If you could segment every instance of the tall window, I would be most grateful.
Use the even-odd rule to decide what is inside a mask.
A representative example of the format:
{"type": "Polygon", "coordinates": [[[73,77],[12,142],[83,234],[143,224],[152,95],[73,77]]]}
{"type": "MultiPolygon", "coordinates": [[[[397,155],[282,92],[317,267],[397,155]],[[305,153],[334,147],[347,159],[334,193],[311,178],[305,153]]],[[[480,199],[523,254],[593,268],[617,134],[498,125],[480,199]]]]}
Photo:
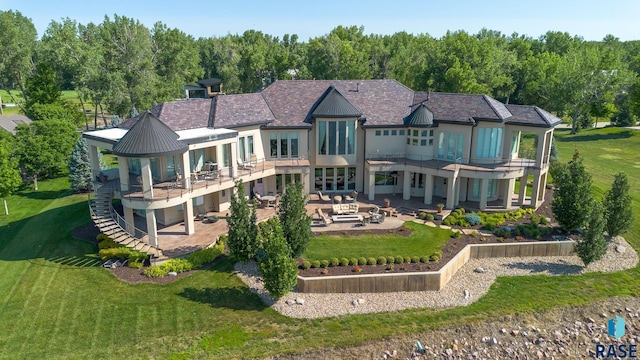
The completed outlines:
{"type": "Polygon", "coordinates": [[[228,167],[231,165],[230,164],[231,144],[224,144],[222,145],[223,155],[223,167],[228,167]]]}
{"type": "Polygon", "coordinates": [[[314,191],[339,191],[356,190],[356,167],[338,167],[336,168],[315,168],[314,173],[315,182],[314,187],[314,191]]]}
{"type": "MultiPolygon", "coordinates": [[[[486,179],[487,186],[487,190],[488,198],[496,198],[498,183],[497,179],[486,179]]],[[[475,199],[479,199],[480,195],[480,185],[481,179],[473,179],[471,198],[475,199]]]]}
{"type": "Polygon", "coordinates": [[[318,154],[323,155],[336,155],[355,154],[355,121],[318,121],[318,154]]]}
{"type": "Polygon", "coordinates": [[[284,158],[288,158],[289,151],[288,146],[288,140],[289,134],[287,133],[280,133],[280,157],[284,158]]]}
{"type": "Polygon", "coordinates": [[[240,137],[239,140],[239,155],[238,155],[241,160],[246,161],[247,159],[245,143],[245,137],[240,137]]]}
{"type": "Polygon", "coordinates": [[[463,160],[464,142],[464,134],[450,133],[442,132],[444,133],[440,133],[438,140],[438,148],[437,155],[438,159],[444,159],[452,161],[463,160]]]}
{"type": "Polygon", "coordinates": [[[517,154],[518,152],[518,134],[516,133],[517,134],[513,134],[511,146],[511,154],[517,154]]]}
{"type": "Polygon", "coordinates": [[[248,148],[249,154],[254,154],[254,141],[253,136],[248,136],[247,138],[248,144],[248,148]]]}
{"type": "Polygon", "coordinates": [[[297,132],[293,132],[291,133],[290,134],[290,143],[291,151],[290,153],[292,158],[296,158],[299,156],[298,141],[298,134],[297,132]]]}
{"type": "Polygon", "coordinates": [[[278,156],[278,147],[277,134],[275,133],[270,133],[270,157],[274,158],[278,156]]]}
{"type": "Polygon", "coordinates": [[[191,150],[189,153],[190,156],[191,172],[195,172],[200,170],[202,167],[204,163],[204,149],[198,149],[194,150],[191,150]]]}
{"type": "Polygon", "coordinates": [[[497,158],[501,157],[502,142],[502,138],[503,128],[478,128],[478,138],[476,150],[476,158],[497,158]]]}

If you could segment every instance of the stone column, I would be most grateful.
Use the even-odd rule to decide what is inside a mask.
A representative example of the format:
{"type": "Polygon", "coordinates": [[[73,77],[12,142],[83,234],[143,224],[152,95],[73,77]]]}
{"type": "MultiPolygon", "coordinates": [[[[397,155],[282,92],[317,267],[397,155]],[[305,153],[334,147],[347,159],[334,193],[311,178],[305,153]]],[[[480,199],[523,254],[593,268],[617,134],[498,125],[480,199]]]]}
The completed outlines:
{"type": "Polygon", "coordinates": [[[480,210],[485,210],[487,206],[488,191],[487,184],[487,179],[483,178],[480,179],[480,183],[479,196],[480,194],[479,202],[479,206],[480,210]]]}
{"type": "Polygon", "coordinates": [[[523,176],[520,179],[520,186],[518,200],[518,204],[522,206],[524,203],[526,196],[526,192],[528,177],[528,173],[526,168],[525,167],[523,176]]]}
{"type": "Polygon", "coordinates": [[[123,208],[124,216],[126,224],[125,225],[125,230],[130,234],[135,237],[135,220],[133,210],[132,208],[124,207],[123,208]]]}
{"type": "Polygon", "coordinates": [[[424,203],[428,205],[432,204],[433,191],[434,183],[434,176],[431,174],[427,174],[425,175],[424,196],[424,203]]]}
{"type": "Polygon", "coordinates": [[[230,172],[230,177],[234,179],[238,176],[239,176],[239,173],[237,167],[238,164],[237,159],[238,154],[237,153],[237,146],[234,146],[235,142],[230,145],[231,152],[230,150],[230,164],[229,168],[230,172]]]}
{"type": "Polygon", "coordinates": [[[375,200],[375,171],[373,171],[369,170],[368,198],[369,202],[375,200]]]}
{"type": "Polygon", "coordinates": [[[182,167],[182,171],[183,187],[188,190],[191,186],[191,172],[190,165],[189,150],[181,155],[182,167]]]}
{"type": "Polygon", "coordinates": [[[150,160],[149,158],[141,158],[141,170],[142,184],[142,188],[144,199],[149,200],[153,200],[153,184],[150,160]]]}
{"type": "Polygon", "coordinates": [[[457,173],[457,171],[453,173],[453,175],[448,179],[447,190],[447,196],[446,205],[445,205],[447,209],[453,209],[455,205],[456,194],[455,193],[456,188],[456,184],[458,180],[457,173]]]}
{"type": "Polygon", "coordinates": [[[158,245],[157,232],[157,226],[156,221],[155,212],[156,211],[147,209],[146,211],[145,209],[146,214],[147,234],[148,234],[149,242],[152,245],[157,247],[158,245]]]}
{"type": "Polygon", "coordinates": [[[117,156],[118,161],[119,179],[120,191],[128,191],[130,187],[129,169],[129,165],[127,157],[117,156]]]}
{"type": "Polygon", "coordinates": [[[537,209],[539,205],[540,191],[542,177],[541,172],[539,169],[534,171],[531,200],[531,205],[532,207],[537,209]]]}
{"type": "Polygon", "coordinates": [[[515,185],[515,178],[511,178],[509,179],[505,179],[503,182],[504,189],[503,192],[503,207],[508,210],[511,206],[511,201],[513,196],[513,192],[515,185]]]}
{"type": "Polygon", "coordinates": [[[193,206],[193,202],[189,199],[184,203],[183,204],[184,210],[184,214],[185,234],[186,234],[190,235],[195,233],[194,211],[193,206]]]}
{"type": "Polygon", "coordinates": [[[403,186],[403,200],[409,200],[411,195],[411,172],[407,170],[404,171],[403,186]]]}

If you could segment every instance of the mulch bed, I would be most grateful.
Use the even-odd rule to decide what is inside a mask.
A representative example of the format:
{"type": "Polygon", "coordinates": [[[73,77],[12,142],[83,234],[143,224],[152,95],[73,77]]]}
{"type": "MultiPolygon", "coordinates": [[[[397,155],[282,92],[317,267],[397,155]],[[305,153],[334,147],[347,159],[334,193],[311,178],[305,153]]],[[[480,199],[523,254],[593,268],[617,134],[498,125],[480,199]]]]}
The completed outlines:
{"type": "MultiPolygon", "coordinates": [[[[497,236],[475,236],[462,234],[460,238],[453,238],[444,246],[442,259],[435,262],[411,264],[394,264],[393,269],[389,270],[387,265],[361,265],[361,272],[353,272],[353,266],[344,266],[328,267],[328,274],[323,274],[323,269],[299,269],[299,275],[308,277],[323,276],[394,273],[437,271],[441,268],[468,244],[497,243],[497,236]]],[[[113,269],[108,269],[112,274],[121,280],[132,284],[145,283],[167,284],[190,275],[197,270],[180,273],[175,276],[168,276],[160,278],[154,278],[148,277],[143,274],[144,269],[135,269],[125,266],[113,269]]],[[[96,237],[99,233],[98,229],[91,223],[73,230],[72,235],[76,238],[97,244],[96,237]]],[[[553,190],[547,190],[544,203],[534,214],[551,218],[551,223],[556,223],[550,207],[553,190]]],[[[392,230],[396,235],[405,237],[411,235],[411,230],[404,226],[394,230],[382,229],[374,229],[368,230],[368,234],[387,234],[392,230]]],[[[322,233],[331,235],[362,234],[356,230],[344,230],[340,231],[332,231],[322,233]]],[[[525,217],[517,222],[512,222],[504,225],[513,226],[519,224],[529,224],[529,217],[525,217]]],[[[559,229],[554,228],[554,232],[543,237],[541,241],[552,240],[552,234],[560,234],[559,229]]],[[[518,242],[515,238],[505,238],[503,243],[518,242]]],[[[203,268],[209,267],[225,257],[220,257],[214,263],[206,264],[203,268]]],[[[481,225],[470,229],[480,229],[481,225]]],[[[523,241],[532,241],[532,239],[526,239],[523,241]]]]}

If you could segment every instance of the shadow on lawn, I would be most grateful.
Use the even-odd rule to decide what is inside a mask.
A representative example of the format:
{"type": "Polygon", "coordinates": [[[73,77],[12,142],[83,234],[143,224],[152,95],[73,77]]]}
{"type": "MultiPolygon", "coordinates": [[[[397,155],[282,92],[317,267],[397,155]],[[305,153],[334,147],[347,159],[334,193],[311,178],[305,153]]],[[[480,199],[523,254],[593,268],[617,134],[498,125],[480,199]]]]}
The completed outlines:
{"type": "Polygon", "coordinates": [[[534,273],[542,273],[546,272],[552,275],[576,275],[581,274],[581,272],[584,268],[580,266],[572,264],[569,264],[563,261],[549,262],[551,261],[538,261],[534,263],[515,262],[505,265],[506,268],[511,269],[517,269],[528,270],[534,273]]]}
{"type": "Polygon", "coordinates": [[[185,288],[179,295],[190,300],[209,305],[218,308],[227,308],[235,310],[254,310],[259,311],[265,309],[266,305],[253,293],[247,288],[206,288],[202,289],[190,288],[185,288]]]}
{"type": "Polygon", "coordinates": [[[555,138],[561,142],[582,142],[589,141],[608,140],[629,138],[634,135],[632,131],[628,130],[617,132],[604,133],[600,131],[593,133],[589,133],[589,130],[583,130],[581,133],[574,135],[567,134],[566,136],[555,138]]]}

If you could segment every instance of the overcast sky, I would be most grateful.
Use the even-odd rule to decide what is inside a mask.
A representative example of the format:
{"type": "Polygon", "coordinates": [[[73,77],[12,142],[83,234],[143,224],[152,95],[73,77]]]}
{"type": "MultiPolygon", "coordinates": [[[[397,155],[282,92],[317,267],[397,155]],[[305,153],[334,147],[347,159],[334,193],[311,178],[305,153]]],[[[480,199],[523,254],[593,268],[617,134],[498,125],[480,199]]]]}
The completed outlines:
{"type": "Polygon", "coordinates": [[[122,0],[88,1],[66,0],[0,0],[0,10],[17,10],[34,22],[40,38],[51,21],[68,17],[82,24],[103,22],[105,14],[111,18],[116,14],[139,20],[149,28],[158,20],[173,28],[177,28],[196,37],[223,36],[227,34],[241,34],[246,30],[252,29],[281,38],[284,34],[297,34],[300,41],[327,34],[338,25],[348,26],[355,25],[365,27],[365,34],[391,34],[402,31],[414,34],[427,33],[437,38],[445,34],[447,30],[464,30],[470,33],[476,33],[483,28],[500,31],[507,36],[515,32],[537,38],[549,30],[566,32],[581,36],[586,40],[601,40],[606,34],[611,34],[623,41],[640,39],[640,0],[580,1],[544,0],[529,1],[479,0],[472,1],[426,0],[407,1],[403,0],[369,1],[328,0],[320,1],[217,0],[207,1],[175,0],[170,1],[122,0]]]}

